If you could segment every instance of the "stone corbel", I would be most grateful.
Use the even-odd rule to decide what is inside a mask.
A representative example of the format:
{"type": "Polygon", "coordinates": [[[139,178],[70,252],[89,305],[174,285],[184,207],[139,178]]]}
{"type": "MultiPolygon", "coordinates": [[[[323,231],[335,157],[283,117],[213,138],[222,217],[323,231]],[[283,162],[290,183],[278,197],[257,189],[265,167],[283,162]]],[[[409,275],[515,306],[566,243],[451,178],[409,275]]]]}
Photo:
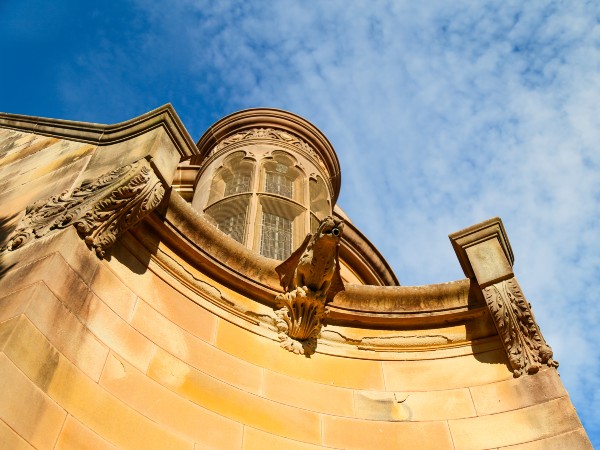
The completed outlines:
{"type": "Polygon", "coordinates": [[[5,247],[0,250],[10,251],[17,249],[38,238],[45,236],[49,233],[73,225],[89,247],[101,258],[112,246],[118,237],[149,214],[159,205],[166,190],[146,159],[141,159],[133,163],[121,167],[92,180],[85,181],[75,189],[65,191],[48,199],[39,201],[29,206],[26,210],[25,215],[8,239],[5,247]]]}
{"type": "Polygon", "coordinates": [[[518,377],[524,373],[531,374],[537,373],[543,364],[556,368],[559,362],[552,360],[553,352],[544,339],[535,319],[530,305],[523,294],[512,269],[514,258],[502,221],[497,217],[452,234],[449,237],[466,276],[476,281],[483,294],[506,352],[515,377],[518,377]]]}

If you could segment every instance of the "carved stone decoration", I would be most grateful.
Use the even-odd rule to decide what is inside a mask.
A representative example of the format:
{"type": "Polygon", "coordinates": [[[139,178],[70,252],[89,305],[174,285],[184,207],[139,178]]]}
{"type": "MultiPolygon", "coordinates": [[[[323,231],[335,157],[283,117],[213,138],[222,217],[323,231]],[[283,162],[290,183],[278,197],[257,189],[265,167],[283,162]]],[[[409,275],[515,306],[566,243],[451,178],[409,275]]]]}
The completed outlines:
{"type": "Polygon", "coordinates": [[[49,199],[36,202],[27,208],[24,217],[9,238],[6,246],[0,250],[14,250],[37,238],[43,237],[53,230],[63,229],[73,224],[89,247],[95,250],[97,255],[102,258],[118,237],[155,209],[164,197],[165,190],[160,181],[146,160],[142,159],[132,164],[121,167],[101,176],[97,179],[84,181],[81,185],[72,191],[68,190],[49,199]]]}
{"type": "Polygon", "coordinates": [[[285,261],[276,268],[284,291],[276,296],[278,308],[275,321],[282,347],[297,354],[309,355],[314,353],[322,326],[321,322],[326,312],[326,303],[332,299],[337,292],[344,289],[339,266],[339,248],[344,225],[342,220],[329,216],[321,222],[314,236],[309,234],[299,248],[285,261]]]}
{"type": "Polygon", "coordinates": [[[543,363],[551,367],[558,367],[558,362],[553,360],[553,351],[544,339],[536,322],[529,304],[523,294],[517,281],[514,277],[483,288],[483,292],[487,303],[513,369],[515,377],[520,377],[523,373],[532,374],[538,372],[543,363]]]}
{"type": "Polygon", "coordinates": [[[222,149],[228,146],[241,141],[249,140],[266,139],[270,140],[281,141],[294,146],[298,150],[308,156],[318,161],[323,168],[324,164],[315,150],[307,143],[301,139],[287,132],[271,128],[254,128],[248,130],[242,131],[222,140],[214,147],[210,153],[210,155],[214,155],[222,149]]]}

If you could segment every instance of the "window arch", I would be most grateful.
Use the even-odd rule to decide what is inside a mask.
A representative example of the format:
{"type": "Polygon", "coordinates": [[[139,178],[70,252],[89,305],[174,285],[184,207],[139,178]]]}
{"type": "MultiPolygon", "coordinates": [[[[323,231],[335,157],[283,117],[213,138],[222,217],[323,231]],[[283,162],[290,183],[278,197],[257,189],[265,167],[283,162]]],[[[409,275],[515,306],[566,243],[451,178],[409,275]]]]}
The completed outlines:
{"type": "Polygon", "coordinates": [[[263,163],[262,172],[262,191],[291,199],[299,203],[304,203],[304,175],[298,167],[295,159],[290,155],[282,151],[274,151],[269,159],[263,163]]]}
{"type": "Polygon", "coordinates": [[[252,189],[252,182],[255,162],[247,158],[245,152],[240,151],[234,153],[224,160],[223,165],[217,169],[212,181],[209,199],[207,204],[211,205],[223,198],[238,194],[250,192],[252,189]]]}

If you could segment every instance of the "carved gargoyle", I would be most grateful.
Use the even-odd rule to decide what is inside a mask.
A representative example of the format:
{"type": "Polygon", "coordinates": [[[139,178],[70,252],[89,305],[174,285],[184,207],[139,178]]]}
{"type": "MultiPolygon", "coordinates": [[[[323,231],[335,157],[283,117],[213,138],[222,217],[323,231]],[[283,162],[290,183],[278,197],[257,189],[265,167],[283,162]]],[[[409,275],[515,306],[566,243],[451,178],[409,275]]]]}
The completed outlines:
{"type": "Polygon", "coordinates": [[[314,235],[308,234],[302,245],[285,261],[276,268],[284,293],[277,295],[276,299],[279,308],[276,312],[276,322],[282,347],[295,353],[309,355],[314,353],[321,328],[321,320],[325,313],[325,304],[333,298],[337,292],[344,289],[339,266],[339,250],[344,224],[342,220],[327,215],[320,223],[314,235]]]}

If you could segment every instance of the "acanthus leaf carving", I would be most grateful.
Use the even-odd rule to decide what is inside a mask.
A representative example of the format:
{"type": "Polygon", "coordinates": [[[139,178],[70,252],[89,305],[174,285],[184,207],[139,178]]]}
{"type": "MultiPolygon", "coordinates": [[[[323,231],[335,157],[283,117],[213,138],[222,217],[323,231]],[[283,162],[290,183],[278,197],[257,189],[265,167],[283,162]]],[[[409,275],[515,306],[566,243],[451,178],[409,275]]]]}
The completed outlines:
{"type": "Polygon", "coordinates": [[[308,235],[301,246],[285,261],[276,268],[284,291],[276,296],[278,308],[275,312],[275,324],[279,332],[279,338],[282,347],[297,354],[311,355],[315,352],[326,310],[326,303],[338,292],[344,289],[339,266],[339,248],[344,225],[342,220],[329,216],[322,220],[314,235],[308,235]]]}
{"type": "Polygon", "coordinates": [[[36,202],[27,208],[24,217],[8,239],[6,246],[1,250],[14,250],[23,246],[35,239],[43,237],[53,230],[62,229],[74,225],[89,247],[93,249],[99,257],[103,257],[119,236],[142,219],[159,205],[165,193],[164,187],[146,160],[142,159],[109,172],[94,180],[88,180],[72,191],[67,190],[46,200],[36,202]]]}
{"type": "Polygon", "coordinates": [[[514,372],[514,376],[518,377],[525,373],[532,374],[538,372],[542,365],[546,364],[551,367],[558,367],[558,362],[554,360],[552,350],[543,337],[534,317],[530,306],[523,294],[516,278],[511,278],[484,288],[483,293],[514,372]]]}

